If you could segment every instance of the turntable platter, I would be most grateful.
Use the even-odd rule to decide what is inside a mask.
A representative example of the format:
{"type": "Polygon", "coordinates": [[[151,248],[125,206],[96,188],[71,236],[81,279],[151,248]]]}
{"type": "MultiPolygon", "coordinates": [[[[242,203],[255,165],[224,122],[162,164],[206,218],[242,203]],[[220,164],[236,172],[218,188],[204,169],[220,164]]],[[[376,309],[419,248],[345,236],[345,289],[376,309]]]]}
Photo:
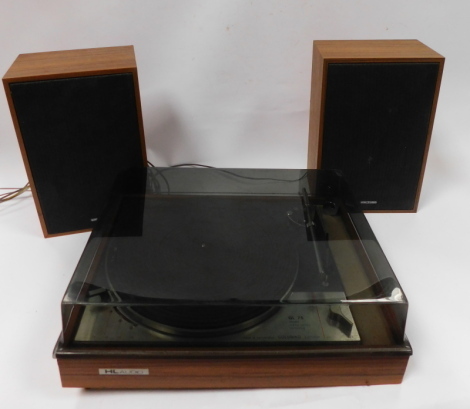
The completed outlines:
{"type": "Polygon", "coordinates": [[[134,321],[169,332],[211,333],[229,328],[237,330],[253,325],[273,313],[269,303],[278,302],[288,294],[296,278],[299,262],[296,247],[300,240],[305,241],[305,228],[298,223],[294,223],[289,215],[300,212],[301,204],[297,198],[276,199],[266,207],[266,198],[239,197],[214,197],[186,196],[146,198],[144,216],[144,226],[141,237],[112,237],[106,258],[106,268],[109,285],[115,297],[124,302],[128,300],[141,305],[121,310],[127,317],[134,321]],[[254,301],[262,305],[246,307],[243,303],[254,301]],[[178,306],[172,306],[172,302],[178,302],[178,306]]]}

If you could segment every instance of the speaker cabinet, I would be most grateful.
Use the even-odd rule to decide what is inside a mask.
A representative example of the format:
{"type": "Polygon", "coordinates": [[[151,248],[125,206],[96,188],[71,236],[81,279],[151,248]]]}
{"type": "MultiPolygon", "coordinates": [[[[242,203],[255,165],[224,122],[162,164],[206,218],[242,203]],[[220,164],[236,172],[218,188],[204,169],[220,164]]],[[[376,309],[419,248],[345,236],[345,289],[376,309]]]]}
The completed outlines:
{"type": "Polygon", "coordinates": [[[416,212],[423,178],[444,63],[444,58],[417,40],[382,40],[360,41],[314,41],[308,160],[308,168],[341,170],[364,211],[416,212]]]}
{"type": "Polygon", "coordinates": [[[43,231],[45,237],[90,230],[98,218],[117,175],[132,167],[142,167],[146,165],[146,155],[137,72],[133,47],[127,46],[27,54],[19,55],[3,78],[4,86],[24,162],[43,231]]]}

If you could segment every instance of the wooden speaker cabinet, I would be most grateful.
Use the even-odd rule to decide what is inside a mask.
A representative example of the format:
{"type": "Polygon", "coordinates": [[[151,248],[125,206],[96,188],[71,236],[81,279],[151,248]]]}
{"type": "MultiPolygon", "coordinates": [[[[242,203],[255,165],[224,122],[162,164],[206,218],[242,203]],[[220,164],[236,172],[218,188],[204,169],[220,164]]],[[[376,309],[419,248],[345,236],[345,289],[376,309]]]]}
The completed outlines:
{"type": "Polygon", "coordinates": [[[128,168],[146,166],[146,154],[136,65],[133,46],[102,48],[27,54],[19,55],[3,78],[3,82],[20,147],[43,231],[45,237],[90,230],[101,211],[117,175],[128,168]]]}
{"type": "Polygon", "coordinates": [[[417,40],[379,40],[351,41],[314,41],[308,160],[308,168],[319,169],[337,169],[342,171],[363,210],[372,211],[416,212],[423,178],[444,63],[443,57],[417,40]]]}

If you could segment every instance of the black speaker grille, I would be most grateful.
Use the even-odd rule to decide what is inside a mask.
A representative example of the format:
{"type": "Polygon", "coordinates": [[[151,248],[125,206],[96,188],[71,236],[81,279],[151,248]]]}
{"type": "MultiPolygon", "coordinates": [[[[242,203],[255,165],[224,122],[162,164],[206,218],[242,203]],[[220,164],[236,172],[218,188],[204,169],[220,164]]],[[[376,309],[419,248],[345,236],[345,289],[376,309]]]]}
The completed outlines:
{"type": "Polygon", "coordinates": [[[439,63],[351,63],[343,64],[335,63],[328,65],[321,168],[341,170],[364,210],[411,210],[414,206],[425,150],[439,68],[439,63]]]}
{"type": "Polygon", "coordinates": [[[98,217],[117,175],[130,167],[143,166],[142,151],[133,77],[130,73],[13,83],[9,84],[25,148],[48,233],[55,234],[90,228],[98,217]]]}

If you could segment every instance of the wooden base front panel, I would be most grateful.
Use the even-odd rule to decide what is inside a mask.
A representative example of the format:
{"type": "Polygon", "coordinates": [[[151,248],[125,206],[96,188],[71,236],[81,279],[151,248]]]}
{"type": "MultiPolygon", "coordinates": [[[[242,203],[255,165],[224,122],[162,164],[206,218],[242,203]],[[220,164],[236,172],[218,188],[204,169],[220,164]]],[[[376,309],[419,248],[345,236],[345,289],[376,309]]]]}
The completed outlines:
{"type": "Polygon", "coordinates": [[[63,387],[73,387],[99,389],[105,388],[120,389],[196,389],[253,388],[304,387],[344,386],[390,384],[401,383],[409,357],[405,356],[370,356],[366,357],[312,357],[286,358],[282,357],[241,359],[228,358],[218,359],[177,359],[155,358],[151,359],[89,358],[57,358],[63,387]]]}

